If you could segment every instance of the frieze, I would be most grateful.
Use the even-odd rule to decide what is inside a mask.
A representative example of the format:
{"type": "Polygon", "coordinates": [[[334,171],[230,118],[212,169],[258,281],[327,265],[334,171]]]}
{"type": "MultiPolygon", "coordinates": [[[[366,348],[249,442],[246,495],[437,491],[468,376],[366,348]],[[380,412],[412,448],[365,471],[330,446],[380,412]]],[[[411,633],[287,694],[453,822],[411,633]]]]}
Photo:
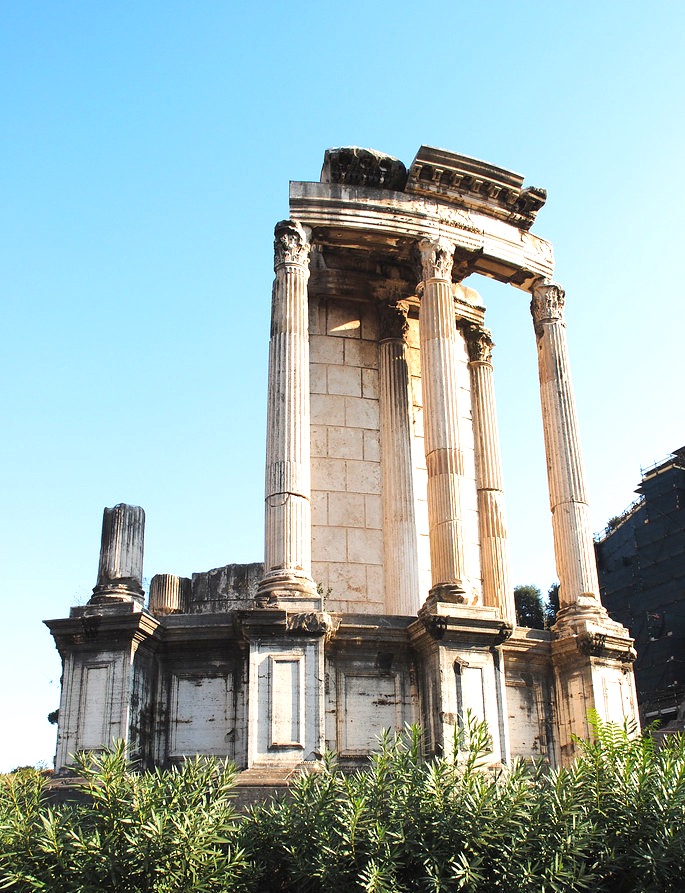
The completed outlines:
{"type": "Polygon", "coordinates": [[[475,234],[482,235],[483,229],[475,224],[471,215],[467,210],[458,208],[440,208],[437,219],[439,223],[458,229],[475,234]]]}
{"type": "Polygon", "coordinates": [[[531,228],[537,213],[546,201],[546,190],[535,187],[523,188],[523,179],[520,175],[475,159],[427,146],[422,146],[409,170],[405,189],[408,193],[438,198],[441,202],[449,202],[504,221],[526,232],[531,228]]]}
{"type": "Polygon", "coordinates": [[[521,244],[532,253],[538,257],[542,263],[551,266],[554,264],[554,254],[552,245],[548,241],[528,232],[520,232],[521,244]]]}
{"type": "Polygon", "coordinates": [[[278,223],[275,228],[274,249],[274,270],[285,264],[294,264],[302,266],[308,266],[310,247],[304,228],[297,222],[292,220],[285,220],[278,223]]]}

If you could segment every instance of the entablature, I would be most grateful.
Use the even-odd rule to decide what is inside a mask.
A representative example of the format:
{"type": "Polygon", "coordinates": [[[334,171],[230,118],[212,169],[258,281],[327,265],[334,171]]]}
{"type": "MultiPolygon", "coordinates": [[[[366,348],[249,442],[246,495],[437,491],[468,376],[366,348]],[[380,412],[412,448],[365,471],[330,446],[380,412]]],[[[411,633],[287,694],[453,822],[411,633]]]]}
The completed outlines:
{"type": "Polygon", "coordinates": [[[313,245],[381,255],[402,265],[411,263],[416,244],[424,238],[448,239],[467,261],[470,273],[479,273],[528,291],[537,278],[552,278],[554,267],[553,247],[549,242],[500,219],[429,196],[419,196],[387,190],[328,183],[292,182],[290,189],[290,213],[293,218],[311,229],[313,245]]]}

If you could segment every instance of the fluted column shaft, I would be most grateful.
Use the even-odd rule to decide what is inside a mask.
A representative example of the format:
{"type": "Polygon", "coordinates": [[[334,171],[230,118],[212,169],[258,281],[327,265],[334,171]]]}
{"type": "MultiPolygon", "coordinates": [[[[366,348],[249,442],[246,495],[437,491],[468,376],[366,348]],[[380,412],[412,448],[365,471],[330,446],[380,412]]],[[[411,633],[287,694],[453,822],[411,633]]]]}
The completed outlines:
{"type": "Polygon", "coordinates": [[[101,545],[97,584],[93,591],[92,603],[112,599],[116,601],[133,600],[142,603],[144,594],[142,584],[145,518],[145,512],[141,507],[124,504],[119,504],[111,508],[105,508],[103,514],[101,545]]]}
{"type": "Polygon", "coordinates": [[[560,585],[560,601],[562,609],[574,606],[593,607],[599,604],[599,590],[593,540],[590,524],[574,397],[571,381],[563,310],[565,299],[564,291],[555,283],[543,279],[534,286],[531,307],[537,341],[541,404],[556,562],[560,585]]]}
{"type": "Polygon", "coordinates": [[[456,329],[454,301],[451,286],[451,276],[454,246],[447,242],[423,240],[419,245],[422,263],[423,283],[419,318],[424,412],[424,431],[428,484],[427,492],[432,583],[431,594],[438,598],[451,598],[463,602],[465,589],[465,556],[461,504],[461,492],[463,488],[464,462],[459,436],[457,363],[459,334],[456,329]]]}
{"type": "Polygon", "coordinates": [[[473,422],[476,463],[479,527],[484,604],[498,608],[506,620],[515,624],[515,609],[510,564],[507,528],[505,514],[500,450],[495,399],[493,368],[491,360],[493,344],[489,331],[479,326],[467,325],[465,331],[469,355],[469,366],[471,377],[473,422]]]}
{"type": "Polygon", "coordinates": [[[156,616],[179,613],[188,613],[191,589],[191,580],[170,574],[157,574],[151,579],[149,598],[149,611],[156,616]]]}
{"type": "Polygon", "coordinates": [[[384,518],[385,588],[386,609],[389,614],[416,615],[419,609],[419,590],[417,540],[412,472],[409,373],[406,355],[407,305],[401,301],[379,307],[380,337],[379,361],[380,403],[380,429],[383,478],[382,485],[384,518]]]}
{"type": "Polygon", "coordinates": [[[309,244],[303,228],[295,221],[283,221],[275,227],[275,281],[273,287],[268,389],[265,529],[265,576],[260,586],[260,594],[268,593],[275,598],[315,593],[311,577],[311,522],[309,354],[307,284],[309,276],[309,244]]]}

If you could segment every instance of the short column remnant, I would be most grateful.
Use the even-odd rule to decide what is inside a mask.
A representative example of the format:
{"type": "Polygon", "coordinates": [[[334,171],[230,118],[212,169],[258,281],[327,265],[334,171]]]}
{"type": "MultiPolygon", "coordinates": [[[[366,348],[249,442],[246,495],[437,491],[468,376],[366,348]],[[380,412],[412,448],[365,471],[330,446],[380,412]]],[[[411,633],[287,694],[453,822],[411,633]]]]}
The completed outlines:
{"type": "Polygon", "coordinates": [[[190,599],[191,580],[170,574],[157,574],[152,579],[150,584],[149,605],[149,612],[155,616],[160,616],[179,613],[187,613],[190,599]]]}
{"type": "Polygon", "coordinates": [[[382,487],[384,518],[385,583],[386,608],[389,614],[416,615],[420,607],[419,596],[417,541],[412,473],[411,432],[409,380],[405,340],[408,327],[408,304],[401,300],[379,306],[380,337],[379,343],[380,421],[381,452],[384,458],[382,487]]]}
{"type": "Polygon", "coordinates": [[[144,543],[145,513],[141,507],[124,504],[119,504],[114,507],[104,509],[99,567],[97,584],[94,588],[90,603],[95,604],[111,601],[136,601],[142,605],[144,598],[142,582],[144,543]]]}
{"type": "Polygon", "coordinates": [[[276,225],[274,247],[275,254],[274,267],[276,275],[273,291],[269,367],[269,385],[267,419],[266,498],[265,517],[265,574],[259,588],[258,599],[264,605],[276,605],[283,599],[310,602],[318,600],[311,576],[311,519],[309,354],[307,284],[309,277],[309,244],[306,233],[299,223],[288,219],[276,225]]]}
{"type": "Polygon", "coordinates": [[[510,567],[508,539],[504,502],[501,461],[496,411],[492,357],[493,342],[489,330],[475,324],[466,324],[464,328],[469,356],[472,388],[472,403],[476,464],[479,527],[484,604],[499,608],[504,619],[515,625],[515,609],[510,567]]]}

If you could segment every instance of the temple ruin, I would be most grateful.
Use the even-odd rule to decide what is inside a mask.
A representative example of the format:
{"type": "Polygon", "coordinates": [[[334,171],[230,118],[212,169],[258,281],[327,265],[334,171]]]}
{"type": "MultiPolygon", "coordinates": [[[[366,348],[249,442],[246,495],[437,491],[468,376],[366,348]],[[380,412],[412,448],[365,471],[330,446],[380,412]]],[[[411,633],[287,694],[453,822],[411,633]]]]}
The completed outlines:
{"type": "Polygon", "coordinates": [[[147,607],[142,588],[144,513],[139,507],[121,505],[105,510],[98,582],[87,606],[71,608],[69,618],[47,621],[64,663],[55,768],[64,769],[77,749],[98,749],[121,737],[145,766],[167,765],[195,753],[228,756],[242,769],[292,770],[334,749],[345,766],[367,758],[381,730],[418,722],[426,731],[429,750],[449,749],[468,711],[487,721],[492,738],[492,762],[505,764],[517,755],[564,763],[574,754],[574,736],[588,736],[588,710],[616,723],[637,715],[632,666],[635,654],[627,629],[610,619],[600,601],[566,342],[563,288],[553,281],[553,246],[530,231],[547,195],[510,170],[423,145],[408,170],[395,158],[357,147],[327,150],[320,181],[290,184],[290,218],[276,225],[268,388],[264,564],[230,565],[184,579],[165,573],[153,577],[147,607]],[[539,384],[561,610],[552,632],[517,627],[510,570],[495,402],[491,337],[482,300],[471,284],[480,273],[529,295],[539,366],[539,384]]]}

